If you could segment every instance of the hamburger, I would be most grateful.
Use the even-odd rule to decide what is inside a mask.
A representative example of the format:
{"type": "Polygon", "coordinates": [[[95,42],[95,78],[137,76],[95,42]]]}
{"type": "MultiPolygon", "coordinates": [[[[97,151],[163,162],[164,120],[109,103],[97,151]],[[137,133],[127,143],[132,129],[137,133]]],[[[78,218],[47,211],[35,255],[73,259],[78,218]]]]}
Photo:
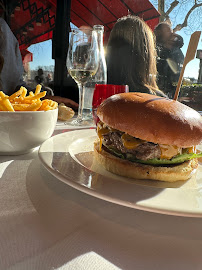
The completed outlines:
{"type": "Polygon", "coordinates": [[[132,93],[125,93],[117,94],[108,98],[98,107],[97,114],[100,120],[97,125],[97,132],[98,138],[94,145],[94,153],[96,160],[104,166],[109,171],[116,174],[130,178],[158,180],[172,182],[180,180],[187,180],[195,173],[198,166],[198,162],[197,158],[202,157],[202,153],[196,151],[196,146],[202,142],[202,118],[200,114],[191,108],[177,101],[166,98],[143,93],[130,92],[132,93]]]}

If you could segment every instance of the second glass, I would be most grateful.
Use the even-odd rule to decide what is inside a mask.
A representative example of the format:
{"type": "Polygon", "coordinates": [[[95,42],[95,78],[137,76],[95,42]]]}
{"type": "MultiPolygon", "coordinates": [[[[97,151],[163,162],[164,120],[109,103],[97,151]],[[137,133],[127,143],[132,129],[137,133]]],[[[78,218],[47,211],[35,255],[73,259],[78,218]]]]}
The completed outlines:
{"type": "Polygon", "coordinates": [[[97,109],[98,107],[104,100],[113,95],[121,93],[128,93],[129,91],[129,86],[127,85],[121,85],[103,84],[96,84],[95,87],[93,98],[92,106],[93,108],[93,116],[96,126],[99,119],[97,116],[97,109]]]}
{"type": "Polygon", "coordinates": [[[97,72],[99,59],[98,58],[98,52],[97,33],[94,31],[85,31],[85,29],[80,30],[75,28],[71,33],[71,37],[69,45],[68,53],[67,58],[67,68],[70,75],[75,80],[78,85],[79,89],[79,106],[77,119],[67,124],[78,125],[89,125],[88,121],[83,118],[83,110],[85,91],[85,85],[88,80],[97,72]]]}

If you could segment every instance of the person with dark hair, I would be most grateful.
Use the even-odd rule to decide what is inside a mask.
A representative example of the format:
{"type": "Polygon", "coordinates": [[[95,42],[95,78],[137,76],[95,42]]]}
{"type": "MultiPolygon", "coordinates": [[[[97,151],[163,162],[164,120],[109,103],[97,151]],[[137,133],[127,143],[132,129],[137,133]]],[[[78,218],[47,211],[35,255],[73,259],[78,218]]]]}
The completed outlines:
{"type": "Polygon", "coordinates": [[[119,19],[114,26],[110,34],[107,49],[107,71],[108,69],[107,79],[109,84],[116,84],[121,85],[125,84],[129,85],[129,91],[134,92],[144,92],[164,96],[163,92],[159,91],[157,86],[156,79],[157,72],[156,65],[156,56],[155,43],[153,33],[149,26],[141,19],[139,17],[128,15],[130,16],[125,16],[119,19]]]}
{"type": "Polygon", "coordinates": [[[179,35],[173,32],[169,24],[165,22],[162,22],[157,25],[154,31],[156,36],[157,48],[158,59],[157,57],[157,65],[158,75],[157,79],[158,87],[166,93],[170,98],[174,97],[176,87],[184,60],[184,56],[180,48],[183,46],[183,38],[179,35]]]}
{"type": "Polygon", "coordinates": [[[37,75],[35,76],[35,80],[37,84],[42,84],[44,81],[43,69],[41,68],[39,68],[37,72],[37,75]]]}

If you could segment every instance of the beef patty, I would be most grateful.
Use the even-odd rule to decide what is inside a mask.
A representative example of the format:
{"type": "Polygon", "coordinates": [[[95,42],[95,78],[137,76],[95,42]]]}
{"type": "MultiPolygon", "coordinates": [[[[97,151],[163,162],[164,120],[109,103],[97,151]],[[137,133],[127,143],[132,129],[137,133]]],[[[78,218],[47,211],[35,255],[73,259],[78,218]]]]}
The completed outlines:
{"type": "Polygon", "coordinates": [[[134,158],[143,160],[147,160],[155,158],[160,158],[161,154],[161,151],[159,146],[160,145],[149,142],[144,142],[136,147],[135,149],[129,149],[124,146],[121,137],[123,134],[122,132],[116,131],[114,132],[110,132],[106,134],[103,135],[103,145],[108,148],[113,148],[117,150],[127,156],[128,155],[132,156],[134,158]]]}

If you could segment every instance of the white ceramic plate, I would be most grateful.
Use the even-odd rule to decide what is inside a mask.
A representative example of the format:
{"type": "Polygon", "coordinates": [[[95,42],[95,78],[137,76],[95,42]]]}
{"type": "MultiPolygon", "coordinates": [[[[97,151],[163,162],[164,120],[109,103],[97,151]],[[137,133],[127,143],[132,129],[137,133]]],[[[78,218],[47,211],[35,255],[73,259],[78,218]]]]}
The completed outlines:
{"type": "Polygon", "coordinates": [[[140,180],[134,180],[118,176],[108,172],[93,159],[93,143],[96,137],[96,133],[94,129],[80,130],[63,133],[50,138],[41,145],[39,152],[39,158],[50,173],[63,182],[79,190],[101,199],[129,207],[148,211],[174,215],[198,217],[202,217],[202,165],[200,164],[196,175],[187,181],[181,181],[173,183],[166,183],[158,181],[140,180]]]}

